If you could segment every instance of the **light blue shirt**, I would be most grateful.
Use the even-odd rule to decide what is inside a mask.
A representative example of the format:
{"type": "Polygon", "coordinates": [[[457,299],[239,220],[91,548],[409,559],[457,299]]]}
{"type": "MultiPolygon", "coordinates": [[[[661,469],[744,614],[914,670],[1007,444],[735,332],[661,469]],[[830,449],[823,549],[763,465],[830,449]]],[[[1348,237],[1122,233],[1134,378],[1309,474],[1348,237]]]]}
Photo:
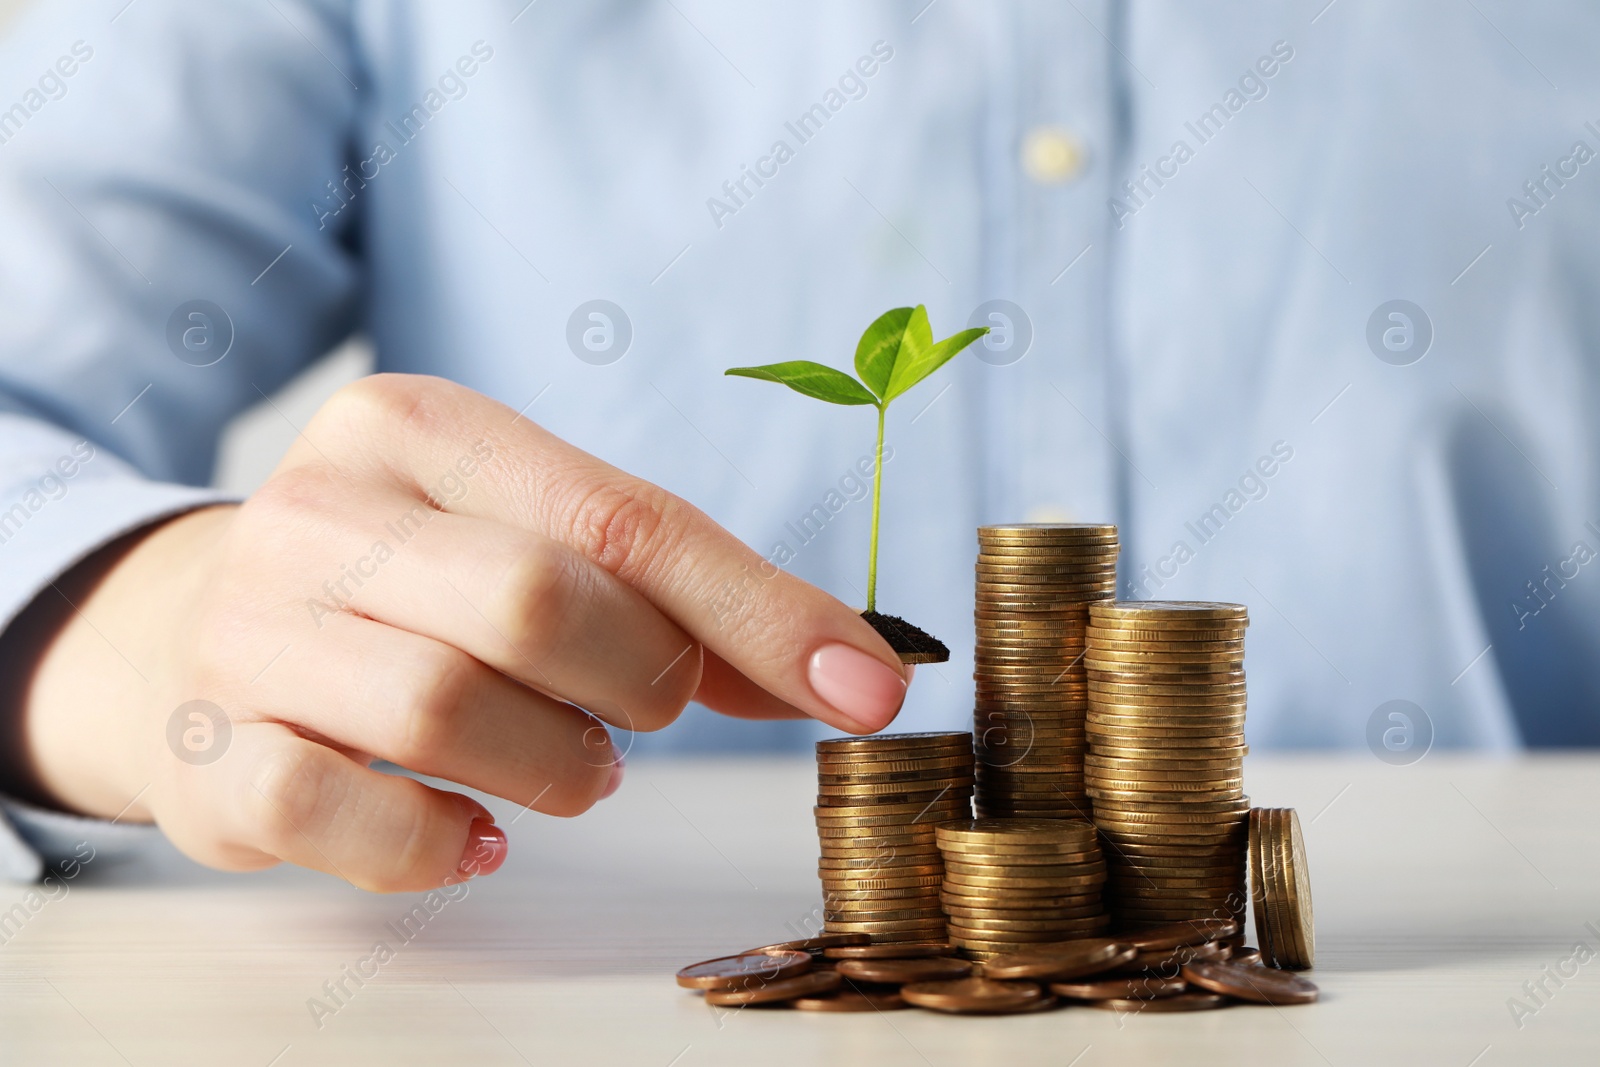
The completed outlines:
{"type": "MultiPolygon", "coordinates": [[[[1249,740],[1257,747],[1366,745],[1390,700],[1421,708],[1438,747],[1600,742],[1599,449],[1600,11],[1582,4],[1418,3],[812,2],[493,0],[109,0],[37,6],[0,51],[0,617],[9,618],[73,562],[120,532],[205,500],[220,428],[355,330],[373,338],[382,370],[445,375],[501,400],[574,443],[690,499],[765,555],[852,603],[864,602],[872,416],[720,373],[729,366],[807,357],[847,368],[860,330],[886,307],[924,302],[941,337],[977,320],[997,332],[897,404],[890,413],[879,606],[923,625],[953,646],[951,663],[920,670],[899,727],[954,728],[970,722],[974,526],[1044,517],[1120,524],[1124,597],[1241,601],[1248,605],[1249,740]]],[[[820,728],[689,717],[653,744],[735,747],[797,742],[820,728]]]]}

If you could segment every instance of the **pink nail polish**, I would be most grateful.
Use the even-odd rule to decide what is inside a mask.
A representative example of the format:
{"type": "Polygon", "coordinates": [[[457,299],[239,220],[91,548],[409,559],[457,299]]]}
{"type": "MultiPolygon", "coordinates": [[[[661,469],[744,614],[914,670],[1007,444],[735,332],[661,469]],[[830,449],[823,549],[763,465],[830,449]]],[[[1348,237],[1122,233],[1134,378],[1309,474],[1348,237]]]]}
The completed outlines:
{"type": "Polygon", "coordinates": [[[603,800],[608,798],[617,792],[624,778],[625,758],[619,755],[611,767],[609,780],[599,799],[603,800]]]}
{"type": "Polygon", "coordinates": [[[501,867],[508,853],[508,840],[504,831],[488,819],[476,818],[471,823],[468,837],[457,872],[463,879],[492,874],[501,867]]]}
{"type": "Polygon", "coordinates": [[[895,717],[904,700],[906,685],[901,674],[874,657],[843,643],[828,643],[812,652],[808,665],[808,678],[816,695],[865,731],[881,730],[895,717]]]}

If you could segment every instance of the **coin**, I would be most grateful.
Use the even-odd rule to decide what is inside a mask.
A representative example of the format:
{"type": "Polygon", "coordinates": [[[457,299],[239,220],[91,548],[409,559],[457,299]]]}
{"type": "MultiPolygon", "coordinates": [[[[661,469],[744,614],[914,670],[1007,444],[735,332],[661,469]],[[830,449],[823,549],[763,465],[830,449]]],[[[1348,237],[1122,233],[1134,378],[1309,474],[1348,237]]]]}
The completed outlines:
{"type": "Polygon", "coordinates": [[[860,932],[891,939],[901,936],[908,940],[922,940],[945,937],[948,932],[944,918],[882,921],[828,921],[828,927],[843,932],[860,932]]]}
{"type": "Polygon", "coordinates": [[[795,952],[824,953],[828,950],[853,946],[865,946],[870,939],[866,935],[856,934],[829,934],[825,933],[807,938],[778,943],[748,950],[743,955],[762,953],[795,952]]]}
{"type": "Polygon", "coordinates": [[[1242,965],[1263,965],[1261,954],[1258,949],[1248,946],[1242,946],[1234,949],[1228,961],[1242,965]]]}
{"type": "Polygon", "coordinates": [[[727,990],[784,979],[803,974],[811,969],[812,959],[808,951],[758,952],[711,959],[682,968],[676,975],[677,984],[686,988],[710,990],[727,990]]]}
{"type": "Polygon", "coordinates": [[[858,755],[869,758],[891,752],[914,751],[919,754],[918,758],[933,758],[934,753],[943,751],[960,752],[970,743],[970,733],[949,731],[874,735],[865,737],[847,737],[830,739],[816,742],[816,752],[829,758],[843,754],[858,755]]]}
{"type": "Polygon", "coordinates": [[[929,958],[879,959],[846,959],[839,962],[837,969],[841,975],[854,980],[886,984],[903,984],[953,979],[963,977],[972,972],[972,966],[969,961],[948,957],[929,958]]]}
{"type": "Polygon", "coordinates": [[[1130,932],[1123,936],[1125,941],[1142,951],[1150,951],[1203,943],[1228,938],[1239,933],[1239,924],[1231,919],[1196,919],[1172,924],[1165,927],[1130,932]]]}
{"type": "Polygon", "coordinates": [[[1058,942],[1048,946],[1034,947],[989,960],[983,966],[983,976],[999,979],[1062,980],[1100,973],[1136,957],[1138,951],[1130,946],[1101,938],[1090,938],[1075,942],[1058,942]]]}
{"type": "Polygon", "coordinates": [[[1085,897],[1083,903],[1067,906],[1003,908],[974,903],[972,899],[952,895],[940,897],[944,913],[953,921],[987,920],[1011,920],[1024,921],[1073,919],[1095,917],[1104,913],[1099,894],[1095,893],[1092,897],[1085,897]]]}
{"type": "Polygon", "coordinates": [[[706,990],[705,1003],[720,1006],[739,1006],[786,1001],[801,996],[809,996],[838,990],[844,981],[839,974],[829,971],[817,971],[771,981],[745,988],[706,990]]]}
{"type": "Polygon", "coordinates": [[[1210,962],[1200,961],[1187,964],[1182,968],[1183,977],[1192,984],[1213,992],[1263,1004],[1280,1005],[1311,1003],[1318,998],[1318,987],[1313,983],[1296,975],[1266,967],[1228,962],[1210,962]]]}
{"type": "Polygon", "coordinates": [[[1119,999],[1150,1000],[1182,994],[1189,988],[1181,978],[1149,976],[1148,977],[1102,978],[1074,982],[1052,981],[1050,987],[1052,992],[1059,996],[1088,1001],[1119,999]]]}
{"type": "Polygon", "coordinates": [[[951,822],[939,826],[935,832],[941,845],[947,842],[981,844],[991,842],[1012,841],[1017,843],[1085,845],[1096,842],[1095,829],[1091,823],[1047,820],[1015,819],[979,819],[951,822]]]}
{"type": "Polygon", "coordinates": [[[1118,601],[1095,605],[1091,610],[1091,617],[1098,626],[1113,625],[1122,621],[1134,622],[1146,627],[1157,625],[1161,628],[1199,621],[1213,625],[1219,620],[1244,622],[1249,618],[1245,605],[1213,602],[1129,601],[1118,601]]]}
{"type": "Polygon", "coordinates": [[[1177,1012],[1207,1010],[1225,1007],[1229,1003],[1228,998],[1216,994],[1188,992],[1175,995],[1152,999],[1108,999],[1089,1001],[1088,1006],[1100,1009],[1131,1013],[1150,1012],[1177,1012]]]}
{"type": "Polygon", "coordinates": [[[946,942],[915,943],[899,942],[895,943],[856,943],[826,949],[823,954],[829,959],[906,959],[948,956],[953,948],[946,942]]]}
{"type": "Polygon", "coordinates": [[[902,1010],[910,1007],[897,991],[846,989],[841,988],[837,992],[798,997],[789,1002],[789,1006],[798,1010],[822,1012],[857,1012],[902,1010]]]}
{"type": "Polygon", "coordinates": [[[969,977],[951,980],[914,983],[901,988],[901,997],[914,1005],[939,1011],[957,1013],[983,1013],[1002,1012],[1024,1007],[1044,997],[1044,990],[1039,984],[1028,982],[1003,982],[981,977],[969,977]]]}
{"type": "Polygon", "coordinates": [[[1045,935],[1078,929],[1088,925],[1094,925],[1102,917],[1098,910],[1096,914],[1067,919],[1006,919],[982,917],[978,918],[953,915],[948,919],[957,929],[965,932],[989,936],[997,936],[1003,933],[1030,934],[1029,941],[1049,940],[1045,935]]]}

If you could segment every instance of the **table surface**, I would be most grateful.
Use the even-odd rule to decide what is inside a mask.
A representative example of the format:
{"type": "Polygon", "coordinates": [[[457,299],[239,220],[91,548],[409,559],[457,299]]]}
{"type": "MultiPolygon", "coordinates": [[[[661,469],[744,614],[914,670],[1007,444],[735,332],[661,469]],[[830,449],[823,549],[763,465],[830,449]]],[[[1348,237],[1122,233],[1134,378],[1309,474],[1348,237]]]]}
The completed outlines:
{"type": "MultiPolygon", "coordinates": [[[[232,876],[196,868],[162,844],[129,861],[96,860],[0,944],[0,1061],[9,1064],[442,1064],[588,1063],[683,1067],[722,1062],[1090,1066],[1115,1063],[1444,1064],[1456,1067],[1591,1062],[1600,1050],[1600,965],[1574,945],[1600,952],[1600,757],[1474,758],[1435,753],[1407,768],[1361,756],[1248,758],[1247,781],[1255,803],[1299,809],[1314,883],[1320,1004],[1132,1017],[1074,1008],[1038,1016],[970,1018],[909,1011],[876,1015],[818,1015],[781,1011],[718,1013],[671,981],[674,969],[695,960],[790,937],[816,923],[819,900],[811,810],[815,771],[806,759],[635,762],[620,793],[577,821],[495,808],[513,843],[507,866],[455,899],[368,895],[320,874],[291,869],[232,876]],[[360,986],[346,976],[382,942],[390,954],[360,986]]],[[[0,911],[23,899],[22,888],[2,887],[0,911]]]]}

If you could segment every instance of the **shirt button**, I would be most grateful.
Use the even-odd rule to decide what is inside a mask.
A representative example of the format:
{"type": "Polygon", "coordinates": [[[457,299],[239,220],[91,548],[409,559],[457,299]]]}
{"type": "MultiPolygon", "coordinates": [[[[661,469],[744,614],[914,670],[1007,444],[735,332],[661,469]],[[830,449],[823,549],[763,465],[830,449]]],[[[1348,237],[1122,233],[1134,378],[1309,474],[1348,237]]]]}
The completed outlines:
{"type": "Polygon", "coordinates": [[[1021,149],[1021,162],[1025,173],[1035,182],[1044,185],[1057,185],[1071,182],[1081,173],[1086,161],[1086,149],[1076,136],[1063,128],[1046,126],[1033,129],[1025,135],[1021,149]]]}

